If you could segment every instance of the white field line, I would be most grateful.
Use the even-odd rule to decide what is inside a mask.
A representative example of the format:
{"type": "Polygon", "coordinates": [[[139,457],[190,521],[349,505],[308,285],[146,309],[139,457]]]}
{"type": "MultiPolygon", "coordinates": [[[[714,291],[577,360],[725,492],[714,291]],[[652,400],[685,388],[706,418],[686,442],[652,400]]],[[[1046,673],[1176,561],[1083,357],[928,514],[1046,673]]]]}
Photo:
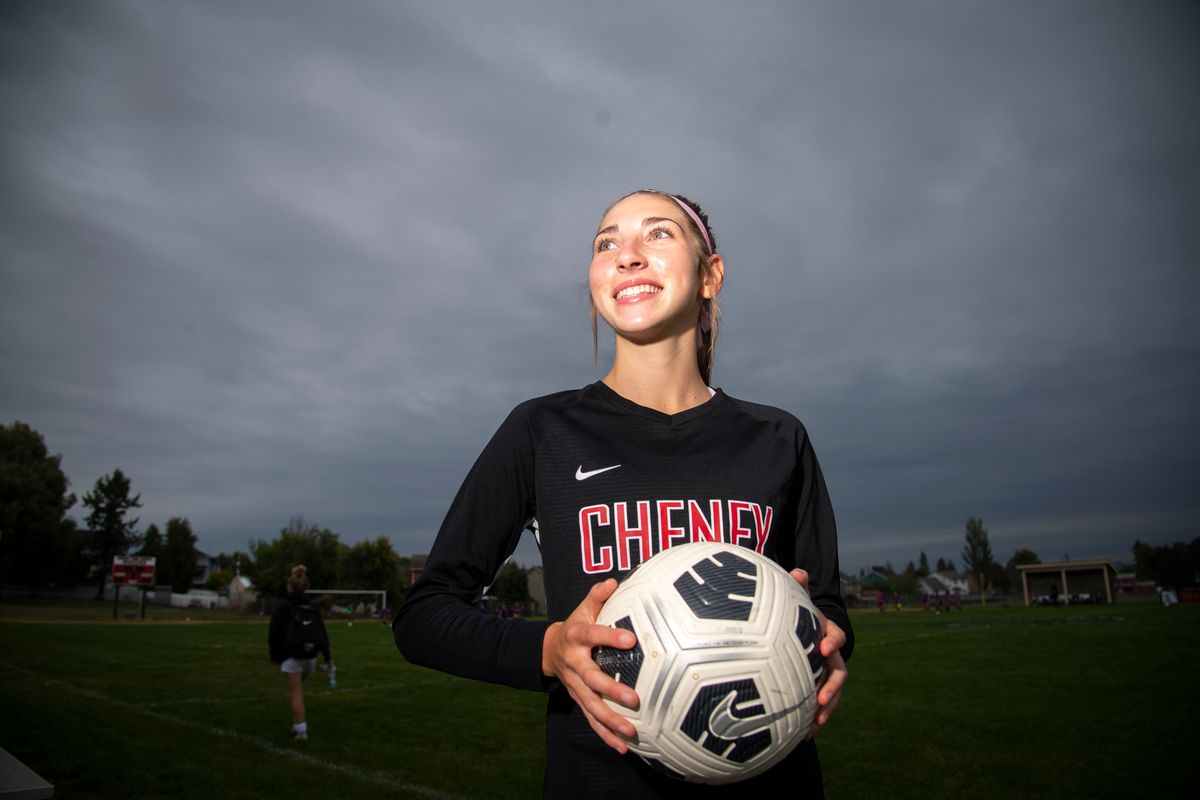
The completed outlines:
{"type": "Polygon", "coordinates": [[[282,748],[263,739],[223,728],[194,722],[149,709],[145,707],[73,685],[67,682],[45,677],[31,670],[0,662],[0,666],[45,685],[159,721],[197,730],[253,746],[275,755],[352,778],[363,783],[376,785],[438,800],[460,800],[457,796],[425,786],[398,781],[379,773],[361,770],[341,764],[325,761],[298,750],[282,748]]]}

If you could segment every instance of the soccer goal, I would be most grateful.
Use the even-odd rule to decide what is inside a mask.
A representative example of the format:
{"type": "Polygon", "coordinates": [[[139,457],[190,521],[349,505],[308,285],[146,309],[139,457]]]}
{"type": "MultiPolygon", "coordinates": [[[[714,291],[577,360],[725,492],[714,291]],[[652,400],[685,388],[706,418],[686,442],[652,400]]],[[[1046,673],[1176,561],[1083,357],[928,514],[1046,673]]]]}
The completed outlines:
{"type": "Polygon", "coordinates": [[[336,616],[351,618],[363,617],[367,618],[378,617],[387,607],[387,590],[376,590],[318,589],[310,588],[306,593],[312,597],[331,596],[331,613],[336,616]]]}

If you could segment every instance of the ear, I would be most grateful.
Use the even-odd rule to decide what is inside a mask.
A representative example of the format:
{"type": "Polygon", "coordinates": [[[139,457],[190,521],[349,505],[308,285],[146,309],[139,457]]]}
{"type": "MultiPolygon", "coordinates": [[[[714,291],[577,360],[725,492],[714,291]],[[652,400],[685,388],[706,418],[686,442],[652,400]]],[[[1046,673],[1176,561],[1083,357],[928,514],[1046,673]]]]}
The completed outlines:
{"type": "Polygon", "coordinates": [[[718,254],[709,255],[707,269],[701,269],[702,284],[701,295],[702,299],[715,299],[722,289],[725,272],[723,258],[718,254]]]}

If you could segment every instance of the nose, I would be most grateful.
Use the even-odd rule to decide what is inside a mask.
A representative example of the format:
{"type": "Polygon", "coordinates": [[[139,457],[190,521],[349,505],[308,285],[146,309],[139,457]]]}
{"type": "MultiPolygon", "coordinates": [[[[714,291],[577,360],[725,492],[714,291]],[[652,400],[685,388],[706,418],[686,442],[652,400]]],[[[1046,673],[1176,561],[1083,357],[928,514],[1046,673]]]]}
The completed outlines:
{"type": "Polygon", "coordinates": [[[625,271],[634,270],[639,270],[645,266],[644,254],[642,253],[640,243],[635,237],[631,237],[624,240],[621,246],[617,263],[618,269],[625,271]]]}

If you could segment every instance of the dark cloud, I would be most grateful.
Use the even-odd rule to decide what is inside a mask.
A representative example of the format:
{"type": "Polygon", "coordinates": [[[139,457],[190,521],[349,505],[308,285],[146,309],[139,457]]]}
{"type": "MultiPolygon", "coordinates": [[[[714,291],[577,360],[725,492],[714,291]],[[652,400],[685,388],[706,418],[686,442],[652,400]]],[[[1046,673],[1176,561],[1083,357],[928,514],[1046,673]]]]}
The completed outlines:
{"type": "Polygon", "coordinates": [[[1193,4],[826,4],[511,4],[133,3],[14,5],[0,18],[0,100],[8,111],[0,140],[0,371],[0,418],[25,420],[44,433],[80,492],[116,466],[131,475],[145,502],[144,522],[189,516],[204,548],[216,552],[272,536],[296,513],[338,531],[347,542],[387,533],[401,552],[425,551],[461,478],[506,411],[523,399],[597,378],[580,291],[591,235],[605,205],[635,187],[663,187],[695,197],[710,211],[730,267],[716,380],[733,395],[790,408],[808,423],[836,499],[845,565],[959,555],[966,516],[983,516],[1000,558],[1025,545],[1045,555],[1127,557],[1133,538],[1166,542],[1195,536],[1200,339],[1190,306],[1198,295],[1200,238],[1190,220],[1200,200],[1200,117],[1192,102],[1198,16],[1193,4]]]}

